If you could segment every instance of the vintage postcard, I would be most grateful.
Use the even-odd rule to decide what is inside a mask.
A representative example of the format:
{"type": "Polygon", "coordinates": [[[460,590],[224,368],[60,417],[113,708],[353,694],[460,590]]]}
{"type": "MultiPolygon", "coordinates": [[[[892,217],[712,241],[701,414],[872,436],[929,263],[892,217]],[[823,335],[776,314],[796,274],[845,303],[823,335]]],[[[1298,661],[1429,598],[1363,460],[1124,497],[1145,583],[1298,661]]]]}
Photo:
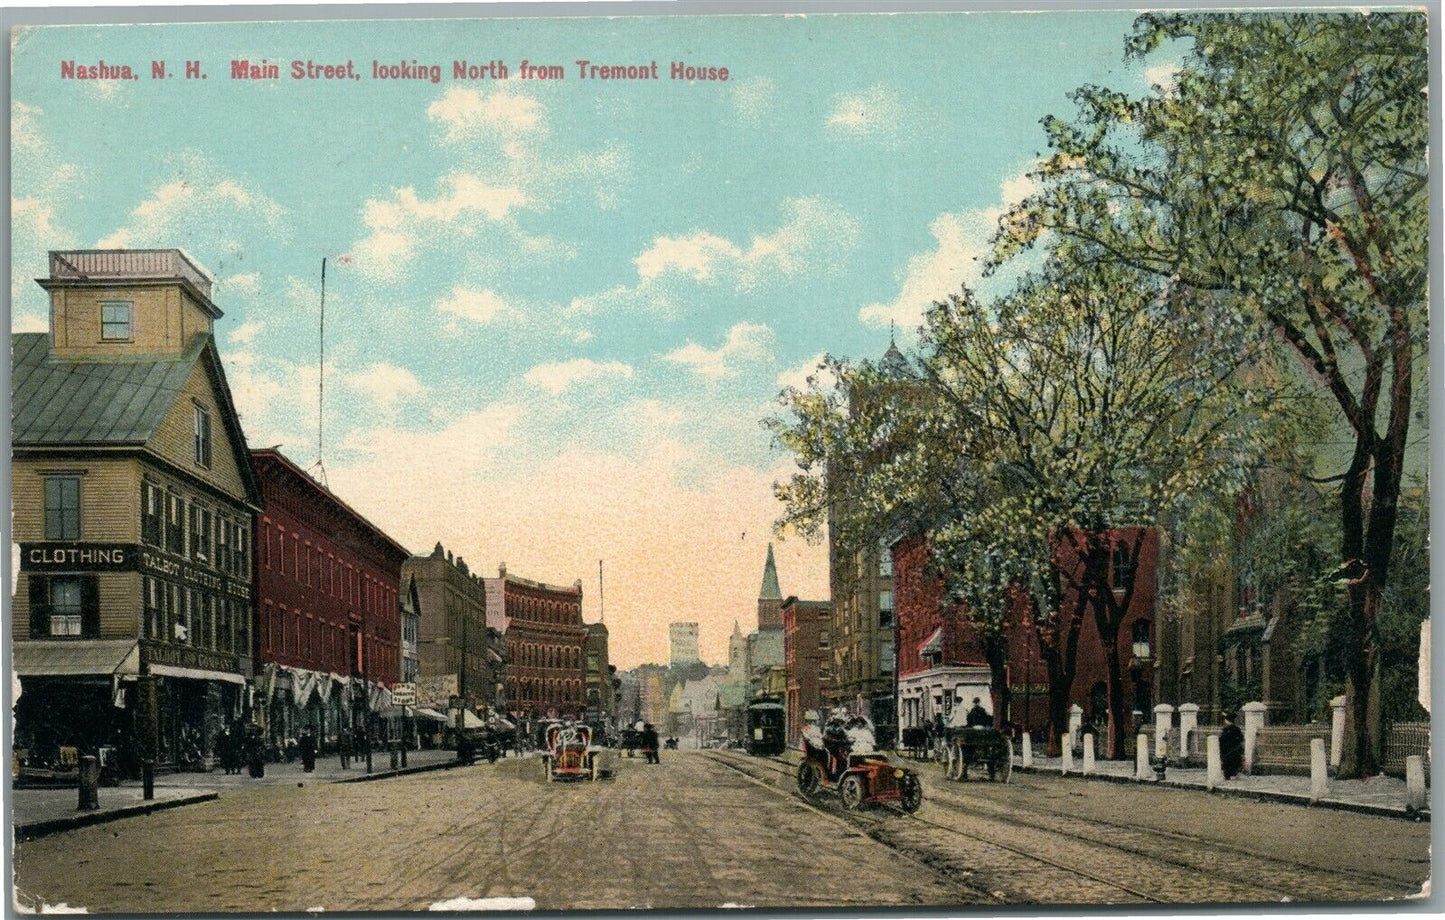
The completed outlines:
{"type": "Polygon", "coordinates": [[[354,7],[320,20],[18,26],[11,40],[10,532],[6,684],[13,911],[105,914],[652,909],[999,911],[1005,907],[1419,902],[1431,885],[1429,307],[1433,13],[1421,7],[975,11],[640,15],[609,5],[589,14],[380,19],[354,7]]]}

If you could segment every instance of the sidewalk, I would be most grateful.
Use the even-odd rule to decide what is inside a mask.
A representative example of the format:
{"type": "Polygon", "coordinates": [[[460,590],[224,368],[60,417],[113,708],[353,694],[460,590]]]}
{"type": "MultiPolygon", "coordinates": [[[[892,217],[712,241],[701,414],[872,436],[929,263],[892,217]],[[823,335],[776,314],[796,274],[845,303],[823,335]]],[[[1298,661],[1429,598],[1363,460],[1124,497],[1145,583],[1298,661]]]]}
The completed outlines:
{"type": "Polygon", "coordinates": [[[74,787],[22,789],[12,789],[11,796],[16,840],[27,840],[93,824],[216,799],[219,795],[212,790],[177,788],[156,788],[154,800],[144,801],[140,786],[102,787],[99,792],[99,810],[83,811],[77,809],[78,789],[74,787]]]}
{"type": "Polygon", "coordinates": [[[223,792],[265,786],[358,782],[450,768],[457,763],[454,750],[408,751],[408,768],[391,770],[390,752],[373,753],[373,771],[367,774],[364,759],[352,761],[349,769],[342,770],[337,756],[318,759],[314,773],[305,773],[300,762],[267,764],[263,778],[252,778],[244,771],[239,775],[228,775],[220,771],[175,773],[156,776],[153,801],[145,802],[140,781],[126,780],[118,786],[99,788],[99,811],[77,810],[78,791],[77,787],[10,789],[16,839],[29,839],[93,824],[216,799],[223,792]]]}
{"type": "MultiPolygon", "coordinates": [[[[1393,777],[1380,776],[1362,780],[1329,780],[1327,795],[1317,803],[1310,802],[1310,779],[1306,776],[1280,775],[1240,775],[1217,786],[1213,792],[1276,801],[1411,819],[1430,820],[1429,808],[1417,815],[1406,811],[1406,782],[1393,777]]],[[[1128,783],[1138,782],[1134,777],[1134,761],[1097,760],[1092,775],[1081,775],[1081,758],[1076,757],[1069,778],[1128,783]]],[[[1207,790],[1205,769],[1169,766],[1162,785],[1203,791],[1207,790]]],[[[1048,774],[1062,774],[1062,758],[1035,756],[1032,767],[1021,767],[1019,758],[1015,756],[1015,770],[1048,774]]],[[[1144,783],[1160,785],[1152,776],[1144,783]]]]}

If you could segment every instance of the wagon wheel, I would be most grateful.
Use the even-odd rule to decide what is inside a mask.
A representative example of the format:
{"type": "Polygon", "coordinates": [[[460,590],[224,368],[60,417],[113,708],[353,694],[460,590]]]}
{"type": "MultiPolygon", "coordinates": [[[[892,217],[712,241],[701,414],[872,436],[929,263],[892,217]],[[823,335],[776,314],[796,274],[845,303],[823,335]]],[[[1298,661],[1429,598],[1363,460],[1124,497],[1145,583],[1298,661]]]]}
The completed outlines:
{"type": "Polygon", "coordinates": [[[960,781],[967,781],[969,777],[969,757],[964,749],[960,747],[960,764],[958,772],[958,777],[960,781]]]}
{"type": "Polygon", "coordinates": [[[843,778],[840,789],[840,796],[844,808],[850,811],[856,811],[862,807],[865,796],[865,792],[862,779],[856,774],[849,774],[843,778]]]}
{"type": "Polygon", "coordinates": [[[908,771],[900,782],[901,788],[901,798],[900,803],[904,812],[911,814],[917,811],[922,804],[923,792],[920,780],[916,774],[908,771]]]}
{"type": "Polygon", "coordinates": [[[955,742],[949,746],[949,756],[948,769],[946,774],[947,778],[953,781],[958,781],[962,779],[965,756],[961,743],[955,742]]]}
{"type": "Polygon", "coordinates": [[[550,758],[545,758],[544,756],[543,761],[545,775],[548,782],[554,782],[554,772],[550,758]]]}
{"type": "Polygon", "coordinates": [[[821,773],[817,765],[811,761],[804,761],[799,768],[797,776],[798,791],[806,798],[812,798],[817,795],[821,782],[821,773]]]}
{"type": "Polygon", "coordinates": [[[954,769],[955,751],[951,745],[945,749],[942,765],[942,771],[945,779],[952,779],[952,774],[954,769]]]}
{"type": "Polygon", "coordinates": [[[1010,781],[1013,764],[1013,760],[1011,748],[1003,756],[1001,762],[998,766],[998,774],[997,778],[1000,782],[1007,783],[1010,781]]]}

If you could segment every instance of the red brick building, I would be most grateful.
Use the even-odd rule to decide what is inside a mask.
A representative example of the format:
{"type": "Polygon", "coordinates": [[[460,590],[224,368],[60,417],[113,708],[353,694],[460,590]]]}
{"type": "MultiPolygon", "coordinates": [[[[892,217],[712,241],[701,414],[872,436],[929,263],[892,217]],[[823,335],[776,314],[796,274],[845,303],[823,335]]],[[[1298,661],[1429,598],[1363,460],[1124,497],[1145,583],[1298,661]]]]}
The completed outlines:
{"type": "Polygon", "coordinates": [[[508,657],[506,696],[511,711],[526,720],[551,717],[582,719],[585,715],[584,670],[584,648],[587,631],[581,619],[582,588],[580,580],[571,587],[560,587],[508,574],[503,563],[496,578],[487,579],[488,623],[499,623],[504,630],[508,657]],[[502,599],[500,622],[493,603],[496,597],[502,599]]]}
{"type": "Polygon", "coordinates": [[[799,744],[805,712],[822,709],[823,692],[831,678],[832,653],[830,637],[832,618],[831,602],[823,601],[805,601],[791,596],[782,603],[781,616],[783,629],[786,682],[785,699],[786,728],[789,746],[799,744]]]}
{"type": "MultiPolygon", "coordinates": [[[[941,711],[946,721],[954,705],[970,706],[975,695],[999,722],[1012,720],[1041,739],[1049,729],[1048,671],[1022,600],[1009,611],[1005,626],[1008,643],[1007,669],[1011,700],[1007,712],[999,712],[999,700],[990,691],[990,675],[976,632],[959,605],[947,599],[940,578],[926,572],[929,551],[925,538],[913,536],[895,542],[893,552],[899,635],[899,691],[900,725],[913,728],[941,711]]],[[[1127,710],[1148,721],[1155,701],[1156,669],[1155,664],[1156,576],[1159,552],[1158,534],[1154,529],[1120,528],[1111,532],[1115,547],[1109,576],[1117,597],[1130,585],[1134,591],[1117,639],[1127,710]],[[1121,549],[1142,535],[1137,565],[1121,549]]],[[[1103,645],[1091,610],[1086,608],[1079,630],[1070,702],[1083,708],[1085,717],[1102,731],[1107,722],[1107,668],[1103,645]]],[[[1071,629],[1078,594],[1066,587],[1056,628],[1065,634],[1071,629]]],[[[1058,547],[1064,566],[1081,564],[1070,542],[1058,547]]]]}
{"type": "Polygon", "coordinates": [[[401,566],[410,553],[274,448],[250,451],[263,500],[254,540],[257,627],[255,633],[259,711],[264,712],[273,738],[293,737],[305,726],[313,727],[324,740],[335,737],[338,726],[356,724],[384,704],[379,690],[399,681],[401,629],[399,598],[401,566]]]}

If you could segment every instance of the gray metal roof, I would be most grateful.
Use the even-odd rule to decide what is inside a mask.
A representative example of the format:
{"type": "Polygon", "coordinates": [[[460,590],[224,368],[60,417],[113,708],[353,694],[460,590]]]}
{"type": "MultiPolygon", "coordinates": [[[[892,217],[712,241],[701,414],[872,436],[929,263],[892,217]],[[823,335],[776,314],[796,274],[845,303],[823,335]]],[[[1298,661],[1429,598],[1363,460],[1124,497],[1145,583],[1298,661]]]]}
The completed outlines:
{"type": "Polygon", "coordinates": [[[181,393],[205,346],[206,336],[198,335],[183,353],[140,360],[84,362],[51,358],[48,333],[24,333],[12,335],[12,443],[16,446],[84,444],[143,444],[149,440],[181,393]]]}

